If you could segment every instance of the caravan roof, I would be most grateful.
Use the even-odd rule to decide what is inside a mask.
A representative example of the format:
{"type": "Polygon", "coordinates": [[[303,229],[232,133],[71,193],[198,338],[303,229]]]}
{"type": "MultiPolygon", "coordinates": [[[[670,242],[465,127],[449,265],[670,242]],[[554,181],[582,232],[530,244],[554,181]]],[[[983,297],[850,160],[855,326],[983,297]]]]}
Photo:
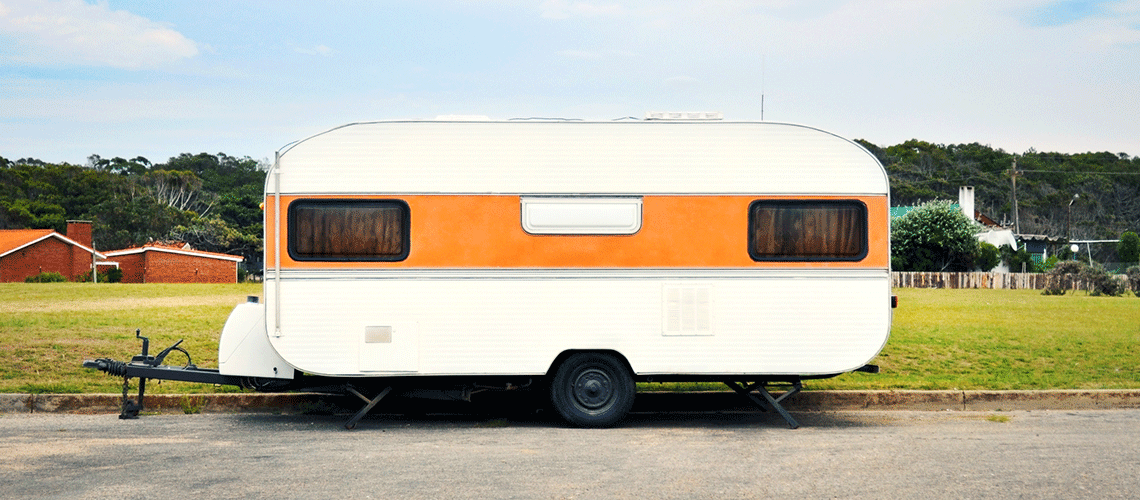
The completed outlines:
{"type": "MultiPolygon", "coordinates": [[[[580,122],[570,121],[387,121],[345,125],[291,144],[280,152],[276,166],[282,194],[362,193],[547,194],[704,194],[875,195],[889,193],[886,173],[874,156],[856,143],[819,129],[776,122],[681,122],[659,121],[580,122]]],[[[271,175],[266,192],[276,191],[271,175]]]]}

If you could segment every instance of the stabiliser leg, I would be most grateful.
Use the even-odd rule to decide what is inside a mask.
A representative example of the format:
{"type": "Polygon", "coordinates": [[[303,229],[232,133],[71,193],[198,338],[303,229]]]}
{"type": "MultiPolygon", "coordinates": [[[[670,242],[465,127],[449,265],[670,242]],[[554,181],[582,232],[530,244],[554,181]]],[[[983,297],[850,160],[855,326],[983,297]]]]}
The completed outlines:
{"type": "Polygon", "coordinates": [[[370,399],[362,394],[350,385],[346,385],[345,389],[349,392],[355,395],[367,403],[366,405],[344,424],[345,428],[350,430],[355,428],[359,420],[363,418],[374,406],[390,392],[392,388],[388,387],[383,390],[376,396],[370,399]]]}
{"type": "Polygon", "coordinates": [[[781,404],[783,400],[801,391],[802,387],[801,381],[797,379],[790,382],[786,391],[777,397],[773,397],[766,387],[771,384],[766,381],[758,382],[743,386],[735,382],[729,381],[723,382],[739,394],[747,396],[763,410],[770,408],[777,412],[787,423],[792,430],[799,427],[798,423],[781,404]],[[763,399],[757,396],[753,391],[758,392],[763,399]]]}
{"type": "Polygon", "coordinates": [[[123,381],[123,385],[121,405],[120,419],[137,419],[140,411],[143,409],[143,399],[145,391],[145,385],[146,379],[140,379],[138,401],[129,400],[128,394],[130,386],[130,376],[124,376],[123,381]]]}

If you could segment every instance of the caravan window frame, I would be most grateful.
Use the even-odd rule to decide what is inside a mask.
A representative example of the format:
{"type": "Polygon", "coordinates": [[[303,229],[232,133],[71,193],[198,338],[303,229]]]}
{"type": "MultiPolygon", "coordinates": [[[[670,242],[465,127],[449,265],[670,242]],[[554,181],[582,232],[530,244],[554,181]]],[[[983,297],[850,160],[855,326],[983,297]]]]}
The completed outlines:
{"type": "MultiPolygon", "coordinates": [[[[288,251],[290,258],[296,261],[353,262],[393,262],[405,260],[410,253],[410,208],[406,201],[395,199],[299,199],[290,203],[288,209],[288,251]],[[351,252],[324,252],[304,250],[301,239],[302,216],[299,212],[307,208],[348,209],[376,209],[389,210],[394,208],[399,210],[398,219],[394,228],[401,240],[395,244],[400,247],[398,252],[381,252],[373,253],[351,252]]],[[[313,237],[322,236],[315,233],[313,237]]],[[[325,233],[324,237],[332,236],[325,233]]],[[[333,230],[326,229],[326,233],[333,230]]]]}
{"type": "MultiPolygon", "coordinates": [[[[868,210],[865,202],[854,199],[830,200],[789,199],[766,199],[753,201],[748,208],[748,237],[747,242],[749,255],[754,261],[843,262],[860,261],[867,257],[869,250],[869,229],[868,210]],[[810,243],[795,238],[805,238],[807,234],[789,225],[782,230],[784,240],[793,239],[774,246],[785,247],[808,247],[813,252],[762,252],[756,247],[761,228],[757,227],[759,210],[769,208],[809,210],[813,208],[827,210],[854,210],[856,219],[851,227],[857,234],[852,235],[858,247],[855,252],[845,251],[841,248],[836,248],[834,252],[825,251],[833,247],[841,247],[843,244],[829,239],[823,244],[823,248],[812,248],[810,243]]],[[[786,221],[787,225],[796,221],[786,221]]]]}

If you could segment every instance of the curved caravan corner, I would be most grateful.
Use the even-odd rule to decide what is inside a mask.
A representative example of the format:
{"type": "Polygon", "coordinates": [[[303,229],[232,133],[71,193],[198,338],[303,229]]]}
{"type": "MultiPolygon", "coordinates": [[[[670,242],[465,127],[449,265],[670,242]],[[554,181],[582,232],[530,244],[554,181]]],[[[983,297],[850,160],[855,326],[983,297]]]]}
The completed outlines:
{"type": "Polygon", "coordinates": [[[366,122],[344,126],[295,143],[281,152],[266,180],[264,321],[269,343],[282,361],[303,372],[336,377],[550,376],[572,353],[609,353],[639,378],[812,377],[836,375],[860,368],[878,354],[890,332],[888,185],[884,169],[870,153],[851,141],[809,127],[766,122],[436,122],[366,122]]]}

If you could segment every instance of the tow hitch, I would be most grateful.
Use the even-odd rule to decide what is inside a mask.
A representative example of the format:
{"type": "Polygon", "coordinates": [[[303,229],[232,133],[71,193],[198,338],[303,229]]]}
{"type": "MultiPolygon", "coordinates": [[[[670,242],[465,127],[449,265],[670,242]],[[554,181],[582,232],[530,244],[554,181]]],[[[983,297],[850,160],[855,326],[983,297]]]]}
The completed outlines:
{"type": "Polygon", "coordinates": [[[102,371],[110,375],[123,377],[122,396],[120,419],[133,419],[138,417],[140,411],[144,409],[144,398],[147,379],[170,380],[211,384],[243,386],[243,377],[223,375],[215,369],[198,368],[192,362],[190,354],[179,346],[185,339],[181,339],[155,356],[149,355],[149,339],[141,335],[141,330],[136,330],[136,338],[142,340],[142,354],[133,356],[130,362],[125,362],[104,358],[83,361],[83,367],[102,371]],[[187,363],[180,367],[162,364],[167,356],[174,351],[180,352],[186,356],[187,363]],[[139,378],[137,401],[129,399],[130,378],[139,378]]]}

